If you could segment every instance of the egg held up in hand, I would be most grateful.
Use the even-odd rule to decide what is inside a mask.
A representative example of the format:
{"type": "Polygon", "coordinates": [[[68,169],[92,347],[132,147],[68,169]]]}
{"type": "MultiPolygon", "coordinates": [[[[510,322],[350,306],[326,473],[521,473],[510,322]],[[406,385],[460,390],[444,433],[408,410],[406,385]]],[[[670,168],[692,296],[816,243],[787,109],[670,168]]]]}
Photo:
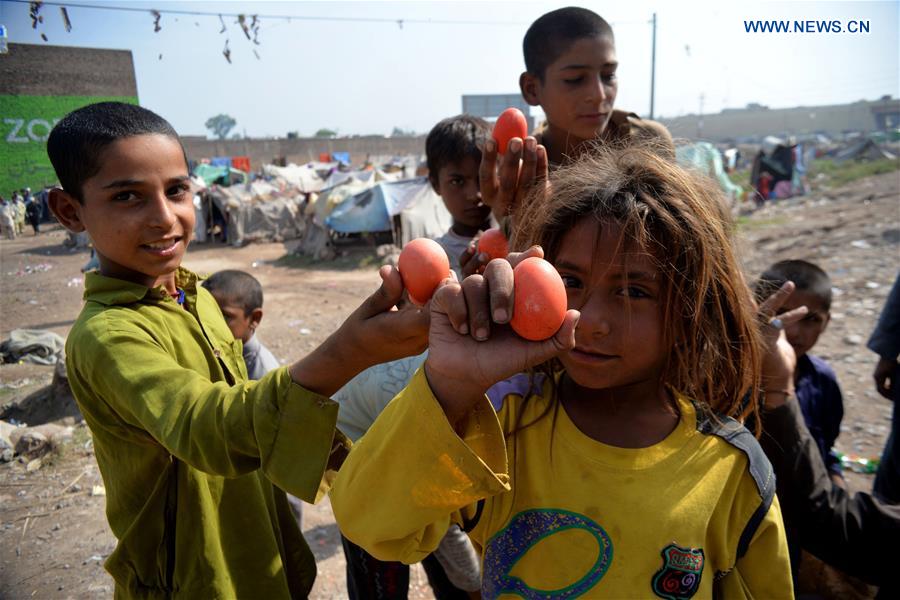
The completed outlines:
{"type": "Polygon", "coordinates": [[[524,260],[514,268],[514,297],[513,316],[510,322],[511,327],[520,337],[533,341],[540,341],[552,337],[559,329],[564,321],[567,309],[567,297],[565,287],[559,274],[549,262],[537,257],[532,257],[524,260]]]}
{"type": "Polygon", "coordinates": [[[426,238],[418,238],[409,242],[401,251],[398,262],[398,268],[405,287],[411,300],[418,305],[423,305],[429,300],[440,283],[449,276],[450,270],[448,257],[442,247],[436,241],[426,238]]]}
{"type": "Polygon", "coordinates": [[[507,150],[509,142],[512,138],[517,138],[524,139],[528,134],[527,122],[524,114],[518,108],[507,108],[498,118],[493,129],[492,136],[498,145],[498,153],[505,154],[507,150]]]}
{"type": "Polygon", "coordinates": [[[508,242],[506,237],[500,229],[492,228],[484,232],[478,240],[477,246],[478,252],[487,254],[491,259],[500,258],[506,258],[508,254],[508,242]]]}

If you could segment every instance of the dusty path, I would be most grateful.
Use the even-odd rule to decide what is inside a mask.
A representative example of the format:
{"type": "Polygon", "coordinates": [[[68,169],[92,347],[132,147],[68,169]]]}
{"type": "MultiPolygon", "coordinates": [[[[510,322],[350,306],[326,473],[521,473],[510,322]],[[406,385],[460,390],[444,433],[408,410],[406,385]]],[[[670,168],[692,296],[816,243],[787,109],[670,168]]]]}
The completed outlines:
{"type": "MultiPolygon", "coordinates": [[[[858,182],[853,187],[818,194],[742,218],[739,229],[748,279],[770,263],[783,258],[805,258],[821,264],[833,277],[836,291],[832,322],[815,351],[832,362],[845,393],[845,419],[837,446],[842,451],[876,457],[883,446],[889,422],[889,403],[876,394],[870,380],[875,357],[863,347],[900,264],[900,175],[893,173],[858,182]]],[[[0,466],[0,589],[4,598],[106,598],[112,596],[112,584],[101,563],[115,545],[103,515],[104,497],[91,495],[94,486],[102,484],[84,427],[75,431],[75,441],[49,465],[28,474],[20,462],[0,466]]],[[[195,246],[189,253],[185,265],[202,273],[224,268],[246,269],[262,282],[265,292],[265,316],[258,335],[281,360],[297,358],[322,341],[379,282],[370,251],[357,251],[332,263],[313,265],[297,259],[286,259],[283,244],[258,244],[239,249],[220,246],[195,246]]],[[[0,339],[17,327],[49,329],[65,336],[79,311],[82,291],[79,269],[88,255],[62,248],[63,233],[57,229],[33,239],[29,234],[15,241],[0,241],[0,339]]],[[[312,598],[345,598],[343,555],[328,501],[305,511],[304,532],[319,561],[319,576],[312,598]]],[[[51,368],[26,365],[0,366],[0,405],[23,399],[50,382],[51,368]]],[[[417,569],[413,575],[412,598],[431,598],[423,573],[417,569]]],[[[872,476],[848,475],[855,489],[871,489],[872,476]]]]}

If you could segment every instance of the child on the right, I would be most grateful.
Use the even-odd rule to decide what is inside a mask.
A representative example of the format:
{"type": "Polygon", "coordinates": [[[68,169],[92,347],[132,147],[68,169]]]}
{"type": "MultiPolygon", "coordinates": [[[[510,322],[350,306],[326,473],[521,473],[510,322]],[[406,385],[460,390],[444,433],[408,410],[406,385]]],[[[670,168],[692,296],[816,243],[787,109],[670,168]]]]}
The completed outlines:
{"type": "MultiPolygon", "coordinates": [[[[525,203],[511,245],[516,250],[540,248],[564,281],[568,310],[558,331],[546,341],[525,341],[506,326],[514,318],[513,267],[521,256],[489,262],[484,277],[444,283],[432,297],[428,356],[418,372],[352,449],[331,491],[332,508],[345,536],[381,559],[414,561],[434,550],[451,521],[464,527],[483,556],[482,596],[488,598],[658,597],[791,598],[793,593],[786,540],[771,469],[754,436],[736,420],[756,411],[760,390],[777,396],[792,391],[791,366],[763,340],[759,327],[773,315],[771,298],[756,308],[744,282],[731,240],[731,227],[719,209],[721,194],[712,183],[677,166],[651,149],[632,147],[586,154],[552,174],[549,187],[536,189],[525,203]]],[[[781,314],[782,322],[792,323],[805,309],[781,314]]],[[[772,297],[779,298],[793,290],[789,283],[772,297]]]]}
{"type": "Polygon", "coordinates": [[[764,298],[788,281],[794,282],[796,288],[783,307],[787,310],[806,305],[809,311],[803,319],[785,327],[786,337],[797,355],[797,364],[794,377],[796,395],[809,431],[817,443],[819,450],[834,483],[846,487],[842,474],[842,466],[833,448],[839,433],[844,410],[841,390],[834,371],[825,360],[810,353],[830,321],[830,308],[832,300],[832,283],[826,272],[816,265],[804,260],[783,260],[773,264],[763,272],[757,284],[757,298],[764,298]]]}

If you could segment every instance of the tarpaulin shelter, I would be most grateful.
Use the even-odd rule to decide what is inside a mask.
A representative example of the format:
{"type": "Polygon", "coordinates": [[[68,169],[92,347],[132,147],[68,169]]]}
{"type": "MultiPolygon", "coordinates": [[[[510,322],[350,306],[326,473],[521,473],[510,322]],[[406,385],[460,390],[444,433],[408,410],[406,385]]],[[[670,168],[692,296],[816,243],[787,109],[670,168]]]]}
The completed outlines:
{"type": "Polygon", "coordinates": [[[285,187],[291,187],[298,191],[307,193],[321,191],[325,186],[325,181],[321,176],[319,171],[313,163],[302,165],[297,165],[292,163],[284,167],[280,167],[275,165],[263,165],[263,172],[280,184],[283,183],[285,187]]]}
{"type": "Polygon", "coordinates": [[[397,181],[402,177],[400,172],[389,173],[377,168],[376,169],[344,171],[337,170],[333,171],[325,181],[322,189],[330,189],[349,182],[356,183],[363,183],[371,186],[382,181],[397,181]]]}
{"type": "Polygon", "coordinates": [[[336,161],[342,163],[346,165],[350,165],[351,163],[350,152],[331,152],[331,160],[336,161]]]}
{"type": "Polygon", "coordinates": [[[217,166],[210,164],[197,164],[193,170],[193,175],[200,178],[205,182],[207,186],[212,184],[231,185],[234,183],[246,183],[248,174],[243,171],[226,166],[217,166]]]}
{"type": "Polygon", "coordinates": [[[249,156],[231,156],[231,166],[236,169],[249,173],[251,170],[251,162],[249,156]]]}
{"type": "Polygon", "coordinates": [[[681,145],[676,148],[676,158],[679,164],[689,168],[697,170],[716,181],[729,198],[732,204],[739,201],[742,193],[741,187],[733,183],[725,172],[721,155],[717,149],[709,142],[697,142],[696,143],[681,145]]]}
{"type": "Polygon", "coordinates": [[[282,194],[276,187],[265,181],[256,181],[248,185],[226,187],[214,186],[208,192],[209,196],[219,209],[228,216],[227,227],[227,243],[237,247],[253,241],[280,241],[297,238],[303,233],[304,225],[299,205],[305,201],[305,195],[299,192],[282,194]]]}
{"type": "Polygon", "coordinates": [[[840,151],[835,155],[834,160],[839,163],[849,160],[867,160],[890,159],[896,158],[895,155],[883,149],[871,139],[866,139],[848,147],[840,151]]]}
{"type": "Polygon", "coordinates": [[[393,182],[383,181],[347,199],[333,210],[330,216],[325,219],[325,226],[338,233],[393,232],[395,244],[401,246],[418,237],[439,237],[451,227],[452,219],[440,197],[435,193],[425,176],[413,179],[393,182]]]}

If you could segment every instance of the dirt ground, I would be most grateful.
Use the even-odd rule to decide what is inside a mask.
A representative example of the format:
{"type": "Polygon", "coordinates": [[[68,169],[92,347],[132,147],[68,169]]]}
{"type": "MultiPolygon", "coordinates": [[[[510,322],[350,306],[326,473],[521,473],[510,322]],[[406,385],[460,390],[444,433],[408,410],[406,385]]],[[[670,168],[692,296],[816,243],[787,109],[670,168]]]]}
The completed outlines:
{"type": "MultiPolygon", "coordinates": [[[[845,188],[830,190],[823,186],[810,196],[785,202],[740,218],[739,231],[746,274],[751,280],[770,262],[786,258],[804,258],[820,264],[833,277],[835,292],[831,324],[814,351],[833,364],[844,392],[845,416],[837,446],[844,453],[878,457],[888,432],[891,405],[875,392],[871,377],[876,357],[864,347],[900,264],[900,174],[896,172],[862,180],[845,188]]],[[[76,426],[73,440],[40,469],[29,472],[20,461],[0,465],[0,596],[7,598],[111,598],[113,583],[101,565],[116,544],[105,519],[100,475],[91,450],[90,435],[84,426],[76,426]]],[[[333,262],[316,264],[289,255],[290,245],[273,243],[236,248],[195,244],[188,253],[185,266],[203,273],[230,267],[249,271],[261,281],[265,292],[265,315],[259,331],[260,338],[282,362],[297,358],[322,341],[378,283],[373,248],[357,248],[333,262]]],[[[51,226],[37,238],[28,233],[15,241],[0,241],[0,339],[6,339],[13,328],[48,329],[65,337],[79,311],[83,289],[80,268],[88,259],[86,251],[63,248],[64,232],[51,226]]],[[[343,553],[328,500],[305,511],[303,530],[318,560],[319,572],[312,598],[346,598],[343,553]]],[[[52,367],[29,365],[0,366],[0,408],[39,403],[52,377],[52,367]]],[[[413,568],[411,598],[432,598],[422,569],[413,568]]],[[[847,474],[852,489],[871,490],[872,475],[847,474]]]]}

